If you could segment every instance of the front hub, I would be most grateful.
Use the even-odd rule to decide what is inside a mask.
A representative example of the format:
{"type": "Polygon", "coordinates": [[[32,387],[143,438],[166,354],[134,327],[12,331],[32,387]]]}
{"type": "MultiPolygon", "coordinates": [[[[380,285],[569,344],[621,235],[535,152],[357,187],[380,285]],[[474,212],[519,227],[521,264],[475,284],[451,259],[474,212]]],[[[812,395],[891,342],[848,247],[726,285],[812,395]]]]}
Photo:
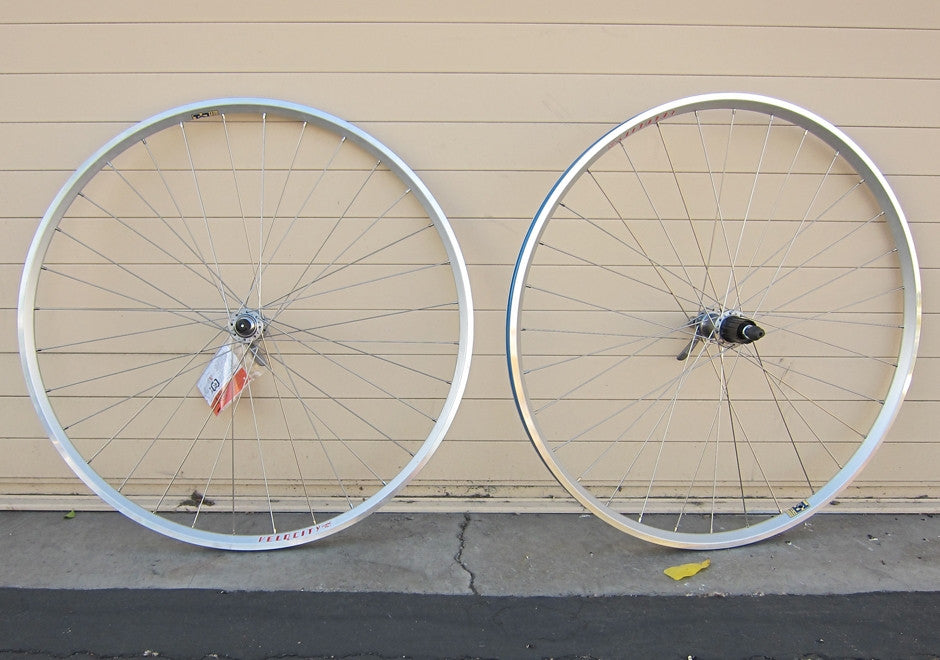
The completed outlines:
{"type": "Polygon", "coordinates": [[[265,325],[265,320],[259,311],[242,309],[233,315],[229,323],[230,334],[237,341],[244,343],[251,344],[260,339],[263,333],[265,325]]]}

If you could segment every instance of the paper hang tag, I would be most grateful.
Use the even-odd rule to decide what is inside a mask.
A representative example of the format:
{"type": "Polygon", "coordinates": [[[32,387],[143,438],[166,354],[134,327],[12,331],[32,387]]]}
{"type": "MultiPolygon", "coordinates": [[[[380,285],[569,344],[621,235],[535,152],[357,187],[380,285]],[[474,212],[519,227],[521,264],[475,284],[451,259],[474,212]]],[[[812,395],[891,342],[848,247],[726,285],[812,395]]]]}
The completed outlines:
{"type": "Polygon", "coordinates": [[[244,365],[245,351],[245,345],[230,342],[220,347],[198,380],[198,388],[216,416],[234,401],[247,384],[249,380],[248,372],[244,365]]]}

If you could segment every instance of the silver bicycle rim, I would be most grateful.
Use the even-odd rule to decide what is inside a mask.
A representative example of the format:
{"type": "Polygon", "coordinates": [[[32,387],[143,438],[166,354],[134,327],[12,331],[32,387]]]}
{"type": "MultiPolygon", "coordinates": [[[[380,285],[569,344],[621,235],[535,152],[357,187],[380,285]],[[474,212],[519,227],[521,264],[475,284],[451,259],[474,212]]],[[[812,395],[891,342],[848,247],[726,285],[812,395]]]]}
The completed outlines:
{"type": "Polygon", "coordinates": [[[19,293],[18,328],[21,359],[30,395],[49,437],[74,472],[109,505],[146,527],[176,539],[208,547],[242,550],[282,548],[323,538],[361,520],[400,490],[426,464],[452,423],[468,377],[473,332],[472,303],[466,266],[445,214],[419,177],[387,147],[354,125],[313,108],[270,99],[228,98],[189,104],[161,113],[122,132],[92,156],[67,180],[42,219],[27,256],[19,293]],[[232,402],[201,392],[197,383],[222,347],[238,359],[227,373],[244,366],[247,383],[233,378],[220,384],[232,402]]]}
{"type": "Polygon", "coordinates": [[[554,476],[587,509],[624,532],[664,545],[693,549],[732,547],[758,541],[795,526],[833,499],[866,464],[894,421],[910,381],[920,332],[920,284],[916,256],[905,217],[885,177],[850,138],[829,122],[795,105],[762,96],[732,93],[695,96],[662,105],[616,126],[576,159],[548,194],[530,226],[515,267],[508,304],[506,335],[510,379],[517,407],[529,437],[554,476]]]}

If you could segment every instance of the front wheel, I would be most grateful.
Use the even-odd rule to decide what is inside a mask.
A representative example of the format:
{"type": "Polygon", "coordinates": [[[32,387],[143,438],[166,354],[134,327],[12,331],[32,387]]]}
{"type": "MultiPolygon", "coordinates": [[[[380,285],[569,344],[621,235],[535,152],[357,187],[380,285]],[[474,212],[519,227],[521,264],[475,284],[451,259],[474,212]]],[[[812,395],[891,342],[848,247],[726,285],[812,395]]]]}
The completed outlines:
{"type": "Polygon", "coordinates": [[[70,467],[106,502],[146,527],[180,540],[218,548],[256,551],[314,541],[359,521],[402,488],[430,458],[452,422],[468,377],[473,325],[468,273],[450,224],[424,184],[397,155],[364,131],[325,112],[281,101],[235,97],[178,107],[133,126],[104,146],[71,176],[44,216],[29,251],[21,284],[18,315],[20,351],[30,395],[51,438],[70,467]]]}

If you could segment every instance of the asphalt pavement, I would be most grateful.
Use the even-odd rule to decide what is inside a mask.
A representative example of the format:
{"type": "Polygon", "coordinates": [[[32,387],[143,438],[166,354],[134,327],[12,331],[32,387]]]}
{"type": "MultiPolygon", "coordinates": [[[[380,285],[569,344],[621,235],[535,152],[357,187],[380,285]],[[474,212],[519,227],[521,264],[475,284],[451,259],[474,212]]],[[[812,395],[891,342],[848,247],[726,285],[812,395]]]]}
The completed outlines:
{"type": "Polygon", "coordinates": [[[379,513],[334,536],[306,546],[263,553],[237,553],[196,548],[150,532],[118,514],[81,512],[69,520],[60,512],[0,512],[0,658],[333,658],[940,658],[940,517],[924,514],[821,514],[773,539],[736,549],[698,552],[662,548],[622,534],[590,516],[573,514],[379,513]],[[667,567],[709,559],[708,568],[679,582],[663,574],[667,567]]]}

